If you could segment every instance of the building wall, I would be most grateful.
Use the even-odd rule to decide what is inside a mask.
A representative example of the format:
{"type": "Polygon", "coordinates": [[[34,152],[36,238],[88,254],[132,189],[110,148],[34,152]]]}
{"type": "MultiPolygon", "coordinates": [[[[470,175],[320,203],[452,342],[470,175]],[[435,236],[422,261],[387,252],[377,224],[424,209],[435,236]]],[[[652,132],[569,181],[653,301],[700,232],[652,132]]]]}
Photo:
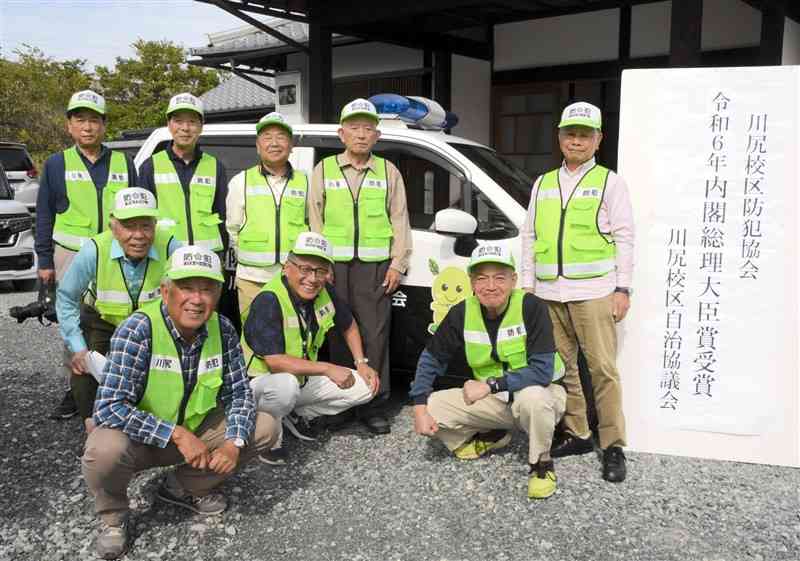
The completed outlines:
{"type": "Polygon", "coordinates": [[[332,63],[334,79],[347,76],[352,76],[422,68],[424,64],[423,51],[384,43],[371,42],[337,47],[333,49],[332,63]]]}
{"type": "Polygon", "coordinates": [[[452,111],[459,116],[459,123],[453,130],[454,135],[470,139],[487,145],[491,144],[490,118],[491,114],[491,89],[492,71],[490,62],[482,60],[453,55],[452,59],[451,96],[452,111]]]}
{"type": "Polygon", "coordinates": [[[800,24],[786,17],[784,32],[784,40],[782,58],[782,65],[800,65],[800,24]]]}

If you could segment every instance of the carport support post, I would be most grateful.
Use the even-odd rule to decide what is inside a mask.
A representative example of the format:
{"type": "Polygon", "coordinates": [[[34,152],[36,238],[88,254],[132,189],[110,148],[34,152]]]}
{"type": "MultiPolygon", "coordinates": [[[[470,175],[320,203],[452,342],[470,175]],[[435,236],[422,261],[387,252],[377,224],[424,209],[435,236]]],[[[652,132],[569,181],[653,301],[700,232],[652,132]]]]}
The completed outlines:
{"type": "Polygon", "coordinates": [[[762,4],[762,16],[759,61],[761,65],[782,65],[783,52],[784,30],[786,18],[786,4],[785,0],[766,0],[762,4]]]}
{"type": "Polygon", "coordinates": [[[446,110],[451,110],[451,90],[452,68],[451,52],[436,50],[434,54],[433,83],[433,99],[441,105],[446,110]]]}
{"type": "Polygon", "coordinates": [[[695,67],[700,66],[702,27],[703,0],[672,0],[671,13],[670,53],[669,63],[671,67],[695,67]]]}
{"type": "Polygon", "coordinates": [[[308,79],[309,89],[309,120],[313,123],[335,123],[333,112],[332,47],[331,33],[330,29],[317,23],[309,23],[309,75],[308,79]]]}

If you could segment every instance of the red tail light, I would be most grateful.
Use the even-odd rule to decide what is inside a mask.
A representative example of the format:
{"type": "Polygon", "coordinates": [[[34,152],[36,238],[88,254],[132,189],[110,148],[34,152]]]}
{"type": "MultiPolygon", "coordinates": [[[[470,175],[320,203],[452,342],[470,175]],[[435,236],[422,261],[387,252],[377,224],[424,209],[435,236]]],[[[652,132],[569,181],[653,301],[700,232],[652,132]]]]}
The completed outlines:
{"type": "Polygon", "coordinates": [[[26,173],[29,178],[34,179],[38,177],[38,171],[35,167],[31,167],[33,168],[28,169],[26,173]]]}

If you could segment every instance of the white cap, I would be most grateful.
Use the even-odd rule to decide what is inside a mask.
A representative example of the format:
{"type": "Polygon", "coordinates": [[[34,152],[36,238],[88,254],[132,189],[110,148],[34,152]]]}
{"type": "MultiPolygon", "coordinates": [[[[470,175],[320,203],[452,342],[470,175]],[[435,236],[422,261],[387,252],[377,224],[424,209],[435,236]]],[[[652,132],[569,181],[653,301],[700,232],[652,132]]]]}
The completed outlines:
{"type": "Polygon", "coordinates": [[[106,115],[106,104],[105,100],[102,96],[91,90],[85,90],[74,93],[70,98],[67,109],[67,113],[71,112],[71,111],[83,108],[89,109],[102,115],[106,115]]]}
{"type": "Polygon", "coordinates": [[[340,116],[340,124],[344,122],[347,119],[358,116],[363,116],[372,119],[376,124],[380,121],[375,105],[368,100],[362,98],[358,98],[346,104],[342,109],[340,116]]]}
{"type": "Polygon", "coordinates": [[[182,246],[175,250],[171,257],[167,277],[174,280],[195,277],[201,277],[208,278],[220,282],[224,282],[220,261],[217,255],[213,251],[201,246],[182,246]]]}
{"type": "Polygon", "coordinates": [[[129,218],[149,216],[154,217],[158,216],[157,204],[155,196],[149,191],[143,188],[137,187],[129,187],[116,192],[114,208],[111,213],[116,219],[124,220],[129,218]]]}
{"type": "Polygon", "coordinates": [[[204,116],[203,104],[201,100],[190,93],[186,92],[175,95],[170,100],[168,108],[166,113],[167,117],[173,112],[181,110],[189,110],[199,114],[202,119],[204,116]]]}
{"type": "Polygon", "coordinates": [[[567,106],[563,111],[561,119],[558,128],[576,125],[580,126],[584,126],[596,129],[601,129],[602,121],[601,110],[596,106],[586,102],[577,102],[567,106]]]}
{"type": "Polygon", "coordinates": [[[282,114],[278,112],[272,112],[263,116],[256,125],[256,133],[259,134],[263,128],[272,125],[282,127],[291,137],[293,134],[293,130],[282,114]]]}
{"type": "Polygon", "coordinates": [[[331,244],[325,237],[320,234],[312,232],[304,232],[299,235],[293,248],[292,253],[296,255],[306,255],[319,257],[332,263],[334,262],[331,244]]]}
{"type": "Polygon", "coordinates": [[[507,244],[496,242],[482,242],[472,251],[470,262],[467,269],[468,273],[472,273],[473,269],[479,265],[485,263],[494,263],[507,266],[515,270],[515,260],[507,244]]]}

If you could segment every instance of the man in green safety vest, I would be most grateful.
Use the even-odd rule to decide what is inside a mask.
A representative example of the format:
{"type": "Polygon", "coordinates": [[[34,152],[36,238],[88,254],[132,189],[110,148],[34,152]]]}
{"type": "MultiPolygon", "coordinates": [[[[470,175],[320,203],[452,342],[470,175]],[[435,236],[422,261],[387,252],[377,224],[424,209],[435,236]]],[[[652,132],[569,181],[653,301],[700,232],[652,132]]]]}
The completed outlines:
{"type": "Polygon", "coordinates": [[[205,247],[216,252],[221,252],[225,249],[226,234],[223,223],[227,190],[227,178],[225,169],[221,161],[200,149],[197,144],[203,129],[204,114],[202,101],[190,93],[182,93],[171,97],[167,111],[167,126],[173,139],[166,147],[143,162],[139,171],[140,185],[155,192],[160,210],[159,227],[172,229],[177,240],[183,243],[205,247]]]}
{"type": "Polygon", "coordinates": [[[100,558],[114,559],[122,555],[128,546],[127,522],[129,507],[127,486],[137,472],[157,466],[179,466],[168,473],[157,493],[157,499],[202,515],[216,515],[227,509],[227,499],[213,490],[261,450],[270,448],[278,435],[278,425],[270,415],[256,411],[237,333],[230,321],[215,312],[223,280],[219,257],[213,252],[197,245],[177,248],[160,288],[161,298],[143,306],[120,324],[113,336],[94,411],[95,430],[88,437],[82,461],[82,473],[95,501],[95,509],[103,524],[95,545],[100,558]]]}
{"type": "Polygon", "coordinates": [[[564,159],[561,167],[548,172],[535,180],[527,218],[522,230],[522,286],[547,302],[552,320],[556,346],[566,365],[565,385],[567,394],[564,434],[554,445],[551,455],[558,457],[591,452],[595,448],[587,418],[587,409],[578,369],[578,352],[582,351],[586,359],[597,413],[599,445],[603,452],[603,479],[612,482],[622,482],[626,476],[626,460],[622,449],[626,443],[620,379],[616,364],[617,343],[616,323],[623,320],[629,308],[633,270],[634,236],[633,214],[627,187],[621,176],[596,163],[595,156],[602,139],[602,119],[600,109],[588,103],[578,102],[565,107],[558,129],[558,140],[564,159]]]}
{"type": "Polygon", "coordinates": [[[308,179],[304,172],[293,168],[289,160],[293,144],[293,128],[280,113],[273,112],[262,117],[256,125],[256,149],[260,160],[258,164],[234,176],[230,182],[226,204],[226,224],[231,248],[235,250],[237,261],[236,282],[240,315],[244,315],[255,297],[265,284],[279,274],[300,233],[308,230],[306,205],[308,189],[308,179]]]}
{"type": "MultiPolygon", "coordinates": [[[[370,401],[378,391],[380,384],[377,373],[368,366],[363,350],[361,333],[348,305],[341,300],[327,281],[333,261],[331,245],[321,234],[305,232],[300,234],[283,267],[283,273],[272,278],[255,297],[244,322],[242,344],[258,409],[281,419],[291,433],[302,440],[313,440],[319,426],[317,420],[324,415],[334,415],[370,401]],[[354,358],[354,369],[318,360],[318,353],[330,333],[340,332],[354,358]]],[[[280,443],[258,457],[266,463],[276,465],[287,463],[287,455],[280,443]]]]}
{"type": "MultiPolygon", "coordinates": [[[[380,392],[372,402],[358,409],[359,416],[368,429],[375,434],[390,433],[390,425],[383,411],[390,392],[389,340],[391,319],[391,297],[407,269],[412,248],[412,239],[403,179],[397,168],[390,162],[373,154],[372,150],[381,135],[378,129],[379,119],[375,106],[366,99],[357,99],[345,105],[341,112],[338,134],[346,149],[343,153],[325,158],[314,169],[309,197],[308,210],[311,230],[323,234],[333,245],[335,287],[338,294],[350,305],[364,336],[365,351],[370,364],[380,375],[380,392]]],[[[333,335],[330,348],[332,362],[350,366],[353,358],[341,337],[333,335]]]]}
{"type": "Polygon", "coordinates": [[[565,410],[566,392],[560,381],[565,368],[556,351],[547,306],[537,297],[514,288],[517,281],[514,259],[507,244],[487,242],[477,246],[472,254],[468,270],[474,295],[452,307],[419,358],[416,375],[409,393],[414,403],[414,423],[416,434],[438,438],[460,460],[474,460],[510,444],[512,428],[518,427],[528,434],[530,474],[528,480],[528,497],[543,500],[556,491],[556,477],[550,450],[555,426],[565,410]],[[455,359],[463,359],[470,368],[472,376],[462,387],[432,392],[436,377],[444,374],[455,359]]]}
{"type": "MultiPolygon", "coordinates": [[[[44,165],[37,195],[35,241],[40,282],[50,284],[61,280],[79,249],[93,236],[107,229],[109,214],[113,207],[115,195],[119,190],[137,184],[136,169],[130,156],[109,149],[103,145],[106,128],[106,104],[103,97],[89,89],[72,94],[66,110],[66,128],[75,145],[48,157],[44,165]]],[[[53,418],[67,418],[78,412],[71,392],[67,391],[64,399],[53,414],[53,418]]],[[[69,384],[72,352],[65,346],[63,353],[62,375],[69,384]]]]}
{"type": "Polygon", "coordinates": [[[87,359],[89,349],[105,355],[115,328],[135,310],[160,296],[160,284],[169,255],[179,246],[168,231],[156,230],[157,209],[155,196],[143,188],[126,188],[117,192],[108,230],[94,236],[82,246],[57,288],[56,308],[61,336],[71,352],[71,390],[88,434],[93,430],[92,411],[98,383],[91,374],[87,359]]]}

